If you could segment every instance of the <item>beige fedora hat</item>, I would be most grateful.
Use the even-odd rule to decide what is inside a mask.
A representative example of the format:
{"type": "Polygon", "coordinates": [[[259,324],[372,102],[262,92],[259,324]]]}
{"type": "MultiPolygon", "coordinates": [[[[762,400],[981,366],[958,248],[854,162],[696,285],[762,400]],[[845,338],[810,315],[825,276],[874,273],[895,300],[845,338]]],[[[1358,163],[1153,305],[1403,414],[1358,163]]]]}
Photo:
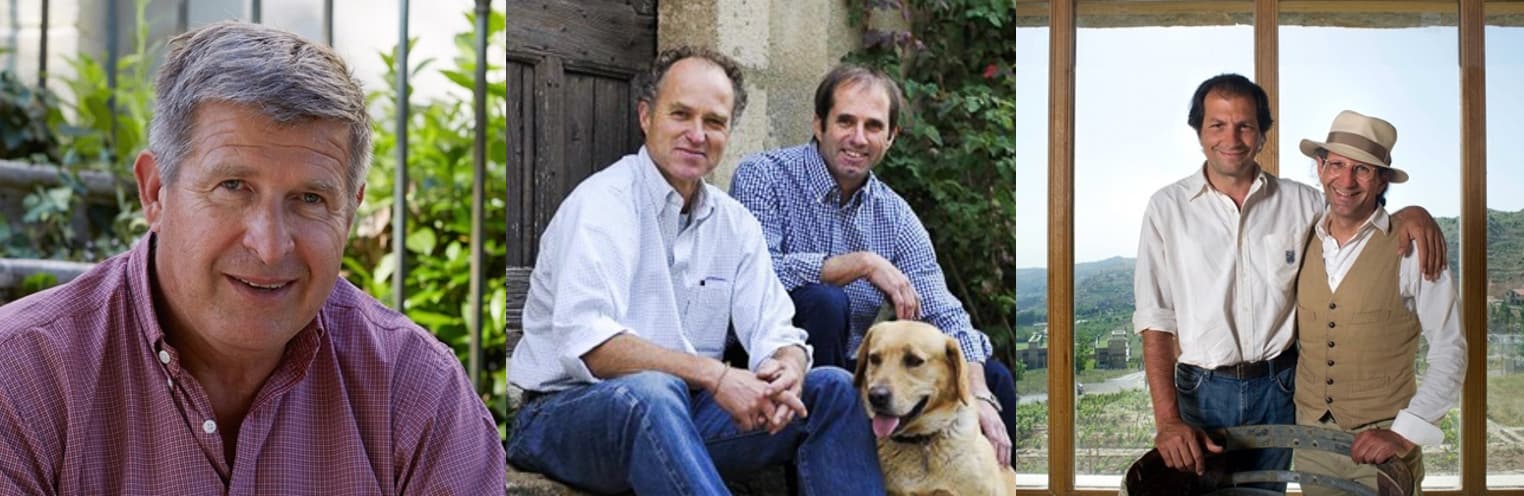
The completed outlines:
{"type": "Polygon", "coordinates": [[[1386,168],[1395,173],[1390,183],[1404,183],[1408,177],[1405,172],[1391,166],[1391,150],[1395,143],[1397,136],[1395,127],[1387,121],[1379,118],[1371,117],[1349,110],[1343,110],[1337,115],[1332,124],[1325,142],[1319,142],[1303,138],[1300,143],[1300,150],[1306,156],[1316,158],[1316,150],[1323,149],[1369,165],[1386,168]]]}

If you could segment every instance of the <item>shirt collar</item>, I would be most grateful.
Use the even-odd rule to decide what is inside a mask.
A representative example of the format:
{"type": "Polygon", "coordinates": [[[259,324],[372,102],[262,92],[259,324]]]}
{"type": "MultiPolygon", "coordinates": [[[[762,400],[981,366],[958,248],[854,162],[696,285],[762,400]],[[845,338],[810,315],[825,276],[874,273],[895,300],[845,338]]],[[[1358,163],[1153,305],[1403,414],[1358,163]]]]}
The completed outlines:
{"type": "MultiPolygon", "coordinates": [[[[818,202],[839,205],[840,188],[834,177],[830,173],[829,169],[820,151],[818,140],[812,139],[809,144],[804,155],[804,182],[810,197],[818,202]]],[[[870,170],[864,184],[847,203],[848,206],[857,206],[872,198],[879,183],[875,173],[870,170]]]]}
{"type": "MultiPolygon", "coordinates": [[[[1378,230],[1384,234],[1389,234],[1391,227],[1391,218],[1387,211],[1381,206],[1377,206],[1373,213],[1362,223],[1355,236],[1349,238],[1352,240],[1360,238],[1370,229],[1378,230]]],[[[1315,225],[1315,231],[1320,238],[1333,238],[1328,229],[1332,213],[1325,205],[1324,212],[1315,225]]]]}
{"type": "MultiPolygon", "coordinates": [[[[683,203],[683,197],[660,173],[657,166],[649,156],[647,148],[643,145],[637,153],[636,174],[638,187],[642,196],[659,211],[667,206],[672,206],[680,210],[683,203]]],[[[696,222],[708,217],[714,210],[714,200],[707,190],[707,181],[701,180],[695,194],[694,207],[689,211],[692,221],[696,222]]]]}
{"type": "MultiPolygon", "coordinates": [[[[1207,165],[1204,161],[1201,169],[1196,173],[1186,179],[1185,184],[1187,191],[1191,192],[1188,200],[1194,200],[1208,193],[1215,193],[1222,194],[1213,187],[1207,179],[1206,170],[1207,165]]],[[[1258,168],[1254,184],[1251,185],[1249,192],[1250,196],[1257,190],[1268,187],[1272,183],[1268,180],[1270,175],[1262,169],[1264,168],[1258,168]]]]}

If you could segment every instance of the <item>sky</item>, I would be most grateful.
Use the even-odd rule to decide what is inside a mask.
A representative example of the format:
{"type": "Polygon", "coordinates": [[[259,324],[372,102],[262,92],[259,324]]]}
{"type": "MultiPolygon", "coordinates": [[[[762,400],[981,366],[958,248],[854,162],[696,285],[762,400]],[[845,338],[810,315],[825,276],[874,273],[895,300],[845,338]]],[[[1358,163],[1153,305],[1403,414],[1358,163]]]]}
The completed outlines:
{"type": "MultiPolygon", "coordinates": [[[[1229,71],[1253,78],[1253,31],[1251,26],[1204,27],[1080,29],[1077,36],[1075,133],[1075,260],[1082,263],[1117,256],[1134,257],[1143,210],[1154,191],[1199,170],[1203,157],[1195,132],[1185,123],[1192,93],[1201,80],[1229,71]]],[[[1362,29],[1289,26],[1280,28],[1280,100],[1272,112],[1279,138],[1281,176],[1316,186],[1312,162],[1297,150],[1302,138],[1322,141],[1334,116],[1343,108],[1386,119],[1399,130],[1392,163],[1410,174],[1409,182],[1393,186],[1388,195],[1389,210],[1420,204],[1436,217],[1456,217],[1460,209],[1460,84],[1457,28],[1362,29]]],[[[1047,258],[1047,94],[1048,29],[1017,28],[1017,266],[1043,267],[1047,258]]],[[[1488,208],[1509,211],[1524,210],[1524,152],[1515,143],[1524,133],[1524,92],[1516,91],[1524,76],[1524,28],[1486,28],[1488,208]]]]}

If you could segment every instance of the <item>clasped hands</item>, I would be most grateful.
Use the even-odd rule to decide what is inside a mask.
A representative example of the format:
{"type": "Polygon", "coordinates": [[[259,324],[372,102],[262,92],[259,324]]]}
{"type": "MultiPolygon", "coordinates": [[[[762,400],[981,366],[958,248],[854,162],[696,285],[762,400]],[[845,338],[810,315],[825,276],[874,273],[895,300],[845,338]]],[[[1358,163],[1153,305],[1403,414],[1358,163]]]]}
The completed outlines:
{"type": "Polygon", "coordinates": [[[808,413],[801,399],[803,380],[802,366],[794,361],[768,358],[761,362],[756,373],[726,365],[711,386],[711,392],[718,405],[728,413],[739,428],[744,432],[765,428],[770,434],[776,434],[795,418],[806,418],[808,413]]]}

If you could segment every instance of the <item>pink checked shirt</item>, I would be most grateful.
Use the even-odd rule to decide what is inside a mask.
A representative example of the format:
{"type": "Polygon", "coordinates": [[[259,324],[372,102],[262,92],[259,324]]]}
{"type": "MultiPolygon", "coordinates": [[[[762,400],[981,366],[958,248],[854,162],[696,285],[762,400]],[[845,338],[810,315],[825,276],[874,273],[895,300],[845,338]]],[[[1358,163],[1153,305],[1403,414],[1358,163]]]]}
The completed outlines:
{"type": "Polygon", "coordinates": [[[291,341],[281,362],[257,394],[241,427],[235,460],[226,459],[208,396],[181,364],[179,353],[165,341],[150,294],[149,269],[151,238],[144,238],[130,251],[107,260],[70,283],[0,307],[0,494],[348,495],[445,494],[470,495],[503,494],[505,458],[492,417],[472,391],[458,361],[444,345],[414,324],[341,279],[314,321],[291,341]]]}

